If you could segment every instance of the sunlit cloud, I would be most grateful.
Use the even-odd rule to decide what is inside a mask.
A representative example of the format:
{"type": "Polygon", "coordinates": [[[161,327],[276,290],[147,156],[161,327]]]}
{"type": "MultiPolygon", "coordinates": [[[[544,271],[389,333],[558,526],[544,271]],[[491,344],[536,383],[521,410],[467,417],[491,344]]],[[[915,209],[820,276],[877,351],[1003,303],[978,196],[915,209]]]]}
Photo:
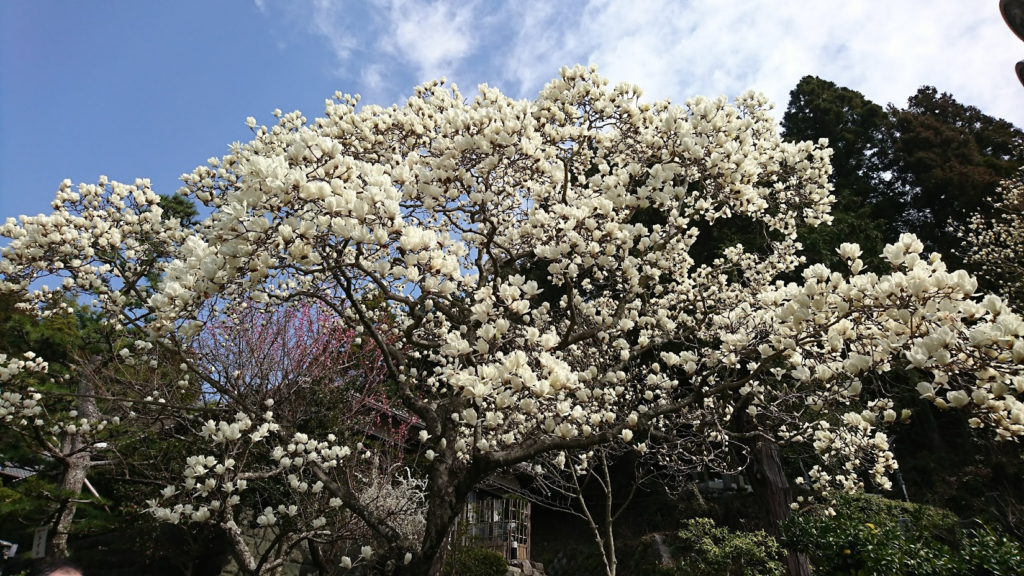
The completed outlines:
{"type": "MultiPolygon", "coordinates": [[[[376,0],[361,4],[364,12],[354,13],[355,3],[338,0],[311,0],[286,4],[289,10],[305,10],[312,25],[307,31],[319,35],[343,69],[365,84],[366,90],[392,98],[425,80],[447,75],[465,87],[484,81],[522,98],[531,96],[564,65],[595,63],[613,81],[627,81],[643,87],[649,99],[670,97],[678,102],[697,94],[734,96],[752,88],[766,93],[784,111],[789,92],[803,75],[814,74],[860,91],[879,104],[901,104],[922,85],[932,85],[988,112],[1024,126],[1024,93],[1013,75],[1013,63],[1024,54],[1024,47],[1005,26],[995,6],[987,10],[963,0],[905,0],[900,2],[834,1],[781,3],[770,0],[743,0],[726,4],[710,0],[649,0],[642,2],[623,0],[487,2],[458,2],[446,0],[376,0]]],[[[272,0],[257,1],[264,11],[272,0]]]]}

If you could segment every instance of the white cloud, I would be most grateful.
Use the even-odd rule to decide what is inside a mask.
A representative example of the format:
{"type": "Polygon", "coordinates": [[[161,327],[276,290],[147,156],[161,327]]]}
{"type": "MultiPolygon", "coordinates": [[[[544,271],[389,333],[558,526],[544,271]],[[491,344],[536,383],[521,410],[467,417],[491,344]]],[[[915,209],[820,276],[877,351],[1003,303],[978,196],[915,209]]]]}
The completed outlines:
{"type": "MultiPolygon", "coordinates": [[[[531,96],[564,65],[596,63],[610,79],[640,84],[649,99],[669,97],[679,102],[697,94],[734,96],[751,87],[766,93],[783,113],[789,92],[803,75],[813,74],[859,91],[877,103],[902,105],[922,85],[933,85],[962,101],[1024,126],[1024,91],[1015,78],[1012,65],[1024,55],[1024,48],[1003,23],[996,5],[960,0],[824,0],[809,2],[766,0],[612,0],[544,1],[372,0],[361,4],[336,0],[309,0],[287,6],[305,6],[307,29],[322,37],[349,77],[364,84],[359,89],[392,98],[417,83],[444,75],[462,84],[488,82],[518,96],[531,96]]],[[[260,7],[271,0],[257,0],[260,7]]]]}
{"type": "MultiPolygon", "coordinates": [[[[685,99],[695,94],[735,95],[750,87],[767,93],[783,112],[790,91],[802,75],[814,74],[859,91],[876,102],[901,104],[922,85],[929,84],[985,111],[1024,126],[1024,92],[1012,73],[1015,53],[1024,58],[1024,47],[1005,27],[994,4],[987,11],[971,1],[939,0],[779,2],[772,0],[751,0],[722,3],[709,0],[675,1],[645,1],[594,0],[578,10],[582,15],[576,28],[560,30],[564,44],[578,47],[575,59],[597,64],[608,77],[641,85],[649,98],[685,99]]],[[[516,78],[532,79],[546,69],[549,77],[556,67],[547,59],[509,59],[516,78]]],[[[528,53],[546,40],[540,33],[526,32],[512,53],[528,53]]],[[[552,53],[567,63],[573,57],[555,49],[552,53]]]]}
{"type": "Polygon", "coordinates": [[[579,60],[579,56],[585,53],[584,45],[589,42],[580,26],[581,8],[568,2],[562,3],[543,0],[530,0],[511,4],[503,15],[506,23],[514,28],[514,39],[510,45],[498,49],[502,52],[501,62],[504,79],[510,80],[518,96],[531,96],[557,73],[562,65],[585,64],[589,62],[579,60]]]}
{"type": "Polygon", "coordinates": [[[347,61],[358,44],[353,24],[349,16],[350,11],[343,0],[311,0],[310,6],[311,12],[309,19],[309,23],[315,32],[323,37],[338,60],[342,62],[347,61]]]}
{"type": "Polygon", "coordinates": [[[360,2],[344,0],[254,0],[257,10],[275,22],[274,33],[312,35],[320,38],[336,62],[335,73],[348,80],[358,80],[360,86],[358,91],[376,98],[391,98],[415,84],[447,75],[452,76],[467,58],[475,54],[477,0],[372,0],[360,2]]]}
{"type": "Polygon", "coordinates": [[[432,1],[414,0],[384,0],[381,4],[385,7],[389,26],[389,31],[378,39],[377,44],[382,50],[416,69],[417,82],[428,81],[452,72],[464,58],[471,54],[474,42],[473,29],[475,2],[436,0],[432,1]]]}
{"type": "Polygon", "coordinates": [[[360,79],[370,92],[379,92],[384,88],[383,66],[377,64],[373,64],[364,67],[361,72],[360,79]]]}

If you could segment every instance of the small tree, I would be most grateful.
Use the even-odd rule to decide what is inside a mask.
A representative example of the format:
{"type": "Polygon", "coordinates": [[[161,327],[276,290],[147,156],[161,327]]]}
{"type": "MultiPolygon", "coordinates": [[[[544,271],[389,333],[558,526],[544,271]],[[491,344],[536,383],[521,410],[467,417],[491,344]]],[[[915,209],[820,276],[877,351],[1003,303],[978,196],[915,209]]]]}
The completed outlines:
{"type": "Polygon", "coordinates": [[[657,476],[653,462],[640,460],[630,463],[628,449],[617,445],[603,445],[585,452],[562,452],[537,459],[532,485],[525,493],[535,503],[548,508],[577,516],[585,522],[598,549],[606,575],[615,576],[618,572],[618,556],[614,529],[616,521],[627,508],[643,483],[651,481],[657,476]],[[612,466],[617,463],[624,466],[633,465],[634,469],[627,486],[613,483],[612,466]]]}

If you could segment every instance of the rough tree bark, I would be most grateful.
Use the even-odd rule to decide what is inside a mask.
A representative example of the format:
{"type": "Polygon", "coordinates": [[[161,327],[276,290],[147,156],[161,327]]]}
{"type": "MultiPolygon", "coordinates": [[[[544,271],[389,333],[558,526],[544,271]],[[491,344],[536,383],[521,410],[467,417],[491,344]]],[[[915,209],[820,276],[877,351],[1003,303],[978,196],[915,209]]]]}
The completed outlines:
{"type": "MultiPolygon", "coordinates": [[[[448,538],[450,528],[461,513],[472,490],[483,475],[472,471],[463,471],[464,465],[457,462],[435,467],[431,476],[428,508],[429,512],[426,519],[425,535],[420,553],[410,564],[397,567],[396,574],[407,575],[428,575],[434,576],[441,573],[441,552],[448,538]]],[[[454,450],[443,455],[455,459],[454,450]]]]}
{"type": "MultiPolygon", "coordinates": [[[[781,536],[781,523],[788,518],[793,497],[782,467],[780,450],[778,444],[761,438],[753,449],[753,456],[751,482],[766,517],[766,532],[777,538],[781,536]]],[[[810,576],[811,572],[808,557],[803,554],[787,551],[786,562],[787,575],[792,576],[810,576]]]]}
{"type": "MultiPolygon", "coordinates": [[[[61,494],[70,496],[62,497],[62,505],[55,523],[52,537],[46,556],[51,559],[66,559],[68,537],[74,517],[77,511],[78,495],[80,495],[92,462],[91,446],[85,445],[81,435],[65,433],[60,446],[61,455],[60,459],[64,470],[58,485],[61,494]]],[[[83,379],[79,379],[78,386],[79,397],[76,402],[79,415],[93,425],[99,421],[100,415],[90,384],[83,379]]]]}

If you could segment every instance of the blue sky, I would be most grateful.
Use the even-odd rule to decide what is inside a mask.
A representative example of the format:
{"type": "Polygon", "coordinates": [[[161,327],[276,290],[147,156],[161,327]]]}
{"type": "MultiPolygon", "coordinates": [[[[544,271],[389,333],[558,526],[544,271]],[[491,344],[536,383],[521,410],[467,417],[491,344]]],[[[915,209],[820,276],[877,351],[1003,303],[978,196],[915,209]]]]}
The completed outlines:
{"type": "Polygon", "coordinates": [[[12,0],[0,3],[0,218],[46,211],[60,180],[94,182],[101,174],[124,182],[148,176],[159,193],[174,192],[178,176],[250,135],[244,123],[247,115],[269,125],[272,109],[302,110],[309,119],[322,113],[323,101],[337,91],[363,94],[363,101],[386,105],[402,101],[414,85],[443,74],[469,96],[483,82],[517,97],[533,97],[561,65],[596,63],[611,80],[638,83],[651,99],[668,97],[680,102],[695,94],[734,95],[753,87],[774,99],[781,117],[790,91],[800,77],[811,73],[861,91],[878,103],[901,103],[921,85],[931,84],[984,111],[1024,126],[1024,90],[1015,79],[1012,65],[1024,56],[1024,46],[1002,23],[995,0],[817,0],[813,2],[766,0],[496,1],[474,0],[177,0],[169,2],[72,2],[12,0]]]}

